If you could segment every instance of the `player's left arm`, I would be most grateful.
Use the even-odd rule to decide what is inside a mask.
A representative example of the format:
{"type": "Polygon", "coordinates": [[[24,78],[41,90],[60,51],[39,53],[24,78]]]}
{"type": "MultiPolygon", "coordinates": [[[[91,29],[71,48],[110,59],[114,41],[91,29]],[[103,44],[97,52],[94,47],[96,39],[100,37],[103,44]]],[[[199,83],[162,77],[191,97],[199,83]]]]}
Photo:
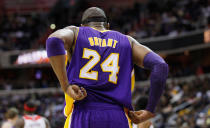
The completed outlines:
{"type": "Polygon", "coordinates": [[[142,45],[132,37],[128,36],[128,38],[131,44],[132,48],[132,54],[134,63],[138,66],[141,67],[151,70],[150,79],[150,89],[148,102],[147,106],[145,110],[134,111],[130,111],[129,114],[129,115],[131,119],[134,123],[140,123],[145,121],[153,117],[154,117],[154,112],[158,102],[163,92],[166,81],[168,74],[168,66],[166,62],[157,54],[145,46],[142,45]]]}
{"type": "Polygon", "coordinates": [[[79,89],[81,88],[80,87],[76,85],[69,85],[65,64],[66,55],[65,50],[69,51],[69,50],[73,48],[74,44],[74,42],[78,28],[73,26],[69,27],[62,29],[56,31],[50,35],[46,42],[46,46],[47,54],[50,60],[50,63],[60,83],[61,87],[64,92],[70,96],[75,100],[81,100],[87,96],[87,94],[84,88],[79,89]]]}

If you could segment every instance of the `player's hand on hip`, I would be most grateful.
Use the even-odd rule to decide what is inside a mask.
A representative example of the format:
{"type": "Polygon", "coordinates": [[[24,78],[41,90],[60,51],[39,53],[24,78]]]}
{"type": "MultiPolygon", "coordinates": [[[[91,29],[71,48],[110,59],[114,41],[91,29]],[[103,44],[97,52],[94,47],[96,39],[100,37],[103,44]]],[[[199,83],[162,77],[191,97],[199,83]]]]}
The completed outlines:
{"type": "Polygon", "coordinates": [[[73,85],[69,86],[67,90],[67,94],[71,96],[69,97],[71,97],[75,100],[80,100],[84,99],[87,95],[87,94],[86,90],[82,87],[81,88],[77,85],[73,85]]]}
{"type": "Polygon", "coordinates": [[[128,115],[133,123],[138,124],[148,120],[149,119],[154,117],[155,115],[152,113],[146,110],[141,110],[137,111],[130,111],[129,110],[128,115]]]}

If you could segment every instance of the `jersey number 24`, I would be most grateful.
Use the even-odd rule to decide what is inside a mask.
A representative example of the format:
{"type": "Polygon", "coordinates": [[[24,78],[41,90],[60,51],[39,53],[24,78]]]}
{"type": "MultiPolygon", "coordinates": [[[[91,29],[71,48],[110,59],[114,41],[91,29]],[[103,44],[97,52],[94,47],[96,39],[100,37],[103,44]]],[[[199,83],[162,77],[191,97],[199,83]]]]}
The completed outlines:
{"type": "MultiPolygon", "coordinates": [[[[95,50],[84,48],[83,50],[83,54],[82,58],[86,59],[90,59],[80,70],[79,78],[89,79],[94,80],[98,80],[98,71],[95,71],[91,70],[92,68],[100,62],[101,57],[97,51],[95,50]]],[[[110,72],[109,77],[109,82],[116,84],[118,79],[117,75],[119,71],[119,65],[118,67],[119,61],[119,53],[111,53],[100,65],[103,72],[110,72]]]]}

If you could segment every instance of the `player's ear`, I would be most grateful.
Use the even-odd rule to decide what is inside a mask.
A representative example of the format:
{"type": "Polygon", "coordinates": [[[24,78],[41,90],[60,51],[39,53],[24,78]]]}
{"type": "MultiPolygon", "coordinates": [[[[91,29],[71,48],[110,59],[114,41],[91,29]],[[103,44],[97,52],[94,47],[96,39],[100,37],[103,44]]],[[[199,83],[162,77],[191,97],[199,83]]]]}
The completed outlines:
{"type": "Polygon", "coordinates": [[[109,23],[105,23],[105,27],[106,29],[110,29],[110,24],[109,23]]]}

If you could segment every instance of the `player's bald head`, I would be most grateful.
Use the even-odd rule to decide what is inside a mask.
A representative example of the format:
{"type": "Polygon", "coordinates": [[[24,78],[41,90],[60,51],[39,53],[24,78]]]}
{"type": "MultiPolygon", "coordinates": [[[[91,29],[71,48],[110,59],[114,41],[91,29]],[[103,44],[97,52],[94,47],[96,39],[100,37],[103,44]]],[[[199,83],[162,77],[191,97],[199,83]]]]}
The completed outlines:
{"type": "Polygon", "coordinates": [[[87,9],[86,9],[83,14],[82,17],[82,22],[83,24],[89,22],[94,22],[94,18],[95,20],[95,22],[100,22],[101,19],[101,23],[102,22],[106,21],[106,17],[105,12],[101,9],[97,7],[91,7],[87,9]]]}

